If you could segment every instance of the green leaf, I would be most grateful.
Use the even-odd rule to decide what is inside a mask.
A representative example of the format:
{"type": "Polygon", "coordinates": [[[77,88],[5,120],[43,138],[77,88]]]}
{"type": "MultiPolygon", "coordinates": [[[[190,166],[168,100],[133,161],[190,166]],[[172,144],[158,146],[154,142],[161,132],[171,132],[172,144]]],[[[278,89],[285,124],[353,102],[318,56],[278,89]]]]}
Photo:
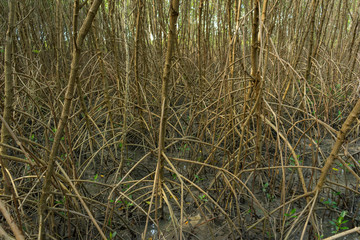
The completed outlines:
{"type": "Polygon", "coordinates": [[[98,175],[97,173],[94,177],[94,181],[96,181],[98,177],[98,175]]]}
{"type": "Polygon", "coordinates": [[[114,238],[117,234],[117,232],[116,231],[112,233],[112,237],[114,238]]]}
{"type": "Polygon", "coordinates": [[[200,200],[207,202],[208,200],[207,201],[206,196],[204,193],[203,195],[199,195],[200,200]]]}
{"type": "Polygon", "coordinates": [[[194,175],[197,180],[200,181],[204,180],[204,179],[195,174],[196,175],[194,175]]]}
{"type": "Polygon", "coordinates": [[[324,235],[323,234],[321,235],[316,234],[318,240],[319,239],[323,239],[324,235]]]}
{"type": "Polygon", "coordinates": [[[340,215],[341,217],[345,217],[347,212],[348,211],[342,211],[340,215]]]}
{"type": "Polygon", "coordinates": [[[296,212],[296,208],[293,208],[290,213],[290,215],[292,215],[296,212]]]}

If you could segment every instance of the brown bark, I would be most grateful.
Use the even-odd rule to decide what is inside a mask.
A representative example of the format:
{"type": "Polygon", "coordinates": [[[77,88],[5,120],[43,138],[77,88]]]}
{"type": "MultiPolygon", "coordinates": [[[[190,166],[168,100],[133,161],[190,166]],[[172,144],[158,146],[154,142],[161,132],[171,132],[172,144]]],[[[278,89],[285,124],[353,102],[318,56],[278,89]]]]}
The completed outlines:
{"type": "MultiPolygon", "coordinates": [[[[62,111],[60,120],[58,124],[50,154],[49,160],[40,199],[39,206],[39,230],[38,239],[40,240],[45,238],[45,223],[47,203],[46,202],[50,192],[51,180],[54,173],[55,162],[56,157],[59,147],[60,143],[69,115],[71,102],[74,94],[77,75],[78,70],[81,51],[81,47],[88,32],[91,26],[93,20],[102,1],[103,0],[95,0],[92,5],[79,31],[79,33],[76,39],[75,46],[73,51],[70,75],[65,96],[65,100],[64,105],[62,111]]],[[[101,229],[98,227],[100,233],[102,233],[101,229]]],[[[103,236],[104,240],[107,237],[103,236]]]]}
{"type": "Polygon", "coordinates": [[[202,32],[202,22],[203,4],[204,0],[200,0],[199,7],[198,25],[197,33],[198,37],[198,59],[199,77],[199,84],[201,84],[202,74],[202,45],[201,47],[202,39],[201,40],[202,32]]]}
{"type": "Polygon", "coordinates": [[[334,145],[330,154],[326,160],[325,164],[321,171],[321,174],[316,186],[315,191],[319,191],[321,190],[323,186],[329,171],[337,156],[341,147],[345,140],[347,134],[351,128],[352,127],[352,123],[359,117],[360,113],[360,98],[359,98],[356,104],[343,124],[341,128],[337,134],[337,139],[334,145]]]}
{"type": "MultiPolygon", "coordinates": [[[[3,117],[4,121],[2,122],[1,131],[1,144],[7,144],[10,137],[10,133],[5,126],[5,121],[10,125],[12,111],[12,107],[14,95],[13,91],[12,64],[12,55],[13,35],[15,19],[15,9],[16,1],[9,0],[8,2],[9,6],[8,27],[6,34],[5,53],[5,64],[4,68],[5,76],[5,99],[4,104],[3,117]]],[[[8,166],[7,160],[0,158],[1,170],[5,180],[7,177],[6,170],[8,166]]],[[[0,144],[0,155],[6,155],[7,148],[0,144]]],[[[6,194],[10,194],[10,187],[6,182],[4,188],[6,194]]]]}
{"type": "Polygon", "coordinates": [[[6,208],[4,203],[0,200],[0,211],[6,220],[6,221],[10,227],[16,239],[17,240],[24,240],[25,238],[23,234],[19,228],[15,223],[13,218],[12,218],[10,214],[6,208]]]}
{"type": "Polygon", "coordinates": [[[137,102],[139,109],[141,115],[141,111],[142,103],[140,86],[139,71],[139,56],[140,44],[142,23],[143,5],[143,0],[138,0],[137,5],[136,29],[135,39],[134,58],[134,74],[136,86],[137,94],[137,102]]]}
{"type": "MultiPolygon", "coordinates": [[[[157,193],[156,201],[157,203],[155,207],[161,206],[162,184],[163,186],[164,177],[163,173],[164,169],[164,159],[162,155],[164,151],[165,147],[165,134],[167,122],[168,100],[168,89],[171,65],[177,33],[176,24],[179,13],[179,0],[172,0],[170,6],[170,23],[168,36],[167,49],[165,63],[162,78],[161,101],[161,113],[159,131],[158,154],[158,162],[157,169],[158,173],[155,182],[157,185],[156,193],[157,193]]],[[[158,218],[156,210],[156,219],[158,218]]]]}
{"type": "Polygon", "coordinates": [[[122,11],[123,11],[121,22],[122,28],[123,33],[122,33],[124,41],[125,55],[125,66],[126,64],[125,71],[125,81],[124,102],[123,125],[123,131],[122,140],[123,146],[121,149],[121,158],[118,170],[117,169],[116,179],[118,179],[118,175],[119,173],[121,178],[122,176],[122,171],[124,164],[125,160],[127,159],[126,140],[128,128],[128,118],[130,114],[130,108],[129,104],[130,96],[130,53],[128,39],[127,35],[128,33],[127,24],[128,26],[127,15],[127,4],[126,0],[124,0],[123,3],[123,7],[122,11]]]}

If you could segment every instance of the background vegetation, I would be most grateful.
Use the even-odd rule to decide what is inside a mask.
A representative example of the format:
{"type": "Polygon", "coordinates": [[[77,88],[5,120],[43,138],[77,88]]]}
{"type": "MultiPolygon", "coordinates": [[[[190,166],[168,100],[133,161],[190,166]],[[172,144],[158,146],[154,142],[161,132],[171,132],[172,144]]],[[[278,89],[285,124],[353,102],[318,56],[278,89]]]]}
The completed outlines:
{"type": "Polygon", "coordinates": [[[91,239],[319,239],[357,236],[360,215],[360,119],[360,0],[338,0],[275,1],[259,0],[173,0],[165,1],[143,0],[76,0],[72,1],[10,0],[0,2],[0,31],[7,34],[0,35],[0,94],[1,124],[0,161],[2,173],[0,204],[0,236],[6,239],[91,239]]]}

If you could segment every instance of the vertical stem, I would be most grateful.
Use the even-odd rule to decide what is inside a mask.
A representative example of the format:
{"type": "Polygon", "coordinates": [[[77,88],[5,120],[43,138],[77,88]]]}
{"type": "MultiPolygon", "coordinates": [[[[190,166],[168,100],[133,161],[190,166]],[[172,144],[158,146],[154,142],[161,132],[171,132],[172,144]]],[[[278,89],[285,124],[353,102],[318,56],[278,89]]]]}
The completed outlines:
{"type": "Polygon", "coordinates": [[[251,75],[253,78],[253,89],[256,89],[260,82],[260,76],[258,71],[259,59],[259,43],[258,39],[259,31],[259,3],[260,5],[259,0],[255,0],[254,3],[253,17],[252,30],[252,36],[251,57],[251,75]]]}
{"type": "MultiPolygon", "coordinates": [[[[199,77],[199,85],[201,84],[202,78],[202,54],[201,43],[202,25],[202,16],[203,4],[203,0],[200,0],[199,6],[198,27],[198,47],[198,59],[199,77]]],[[[201,97],[201,94],[200,95],[201,97]]]]}
{"type": "Polygon", "coordinates": [[[111,35],[110,37],[111,41],[111,45],[114,52],[114,57],[116,73],[116,80],[118,95],[119,99],[122,99],[122,94],[121,96],[122,90],[122,89],[120,77],[121,73],[119,61],[119,51],[118,47],[116,43],[116,33],[115,14],[115,1],[109,1],[109,15],[111,27],[111,35]]]}
{"type": "Polygon", "coordinates": [[[122,171],[125,159],[127,156],[126,147],[127,126],[128,126],[127,119],[129,115],[129,103],[130,85],[130,81],[129,77],[130,71],[130,54],[127,33],[128,35],[127,24],[128,26],[127,19],[127,2],[128,1],[124,0],[123,5],[124,5],[122,9],[122,17],[121,22],[123,34],[126,58],[125,81],[124,103],[123,125],[122,145],[121,152],[121,158],[119,167],[116,174],[115,180],[118,179],[118,175],[119,173],[121,178],[122,176],[122,171]]]}
{"type": "MultiPolygon", "coordinates": [[[[261,89],[261,79],[259,69],[259,54],[260,52],[259,47],[261,39],[260,30],[260,24],[259,20],[260,14],[260,4],[259,0],[255,0],[254,3],[253,21],[252,26],[252,35],[251,58],[251,74],[253,81],[252,89],[249,93],[253,92],[255,97],[260,99],[256,106],[257,120],[256,129],[257,133],[256,144],[256,161],[258,164],[260,160],[261,146],[261,134],[262,136],[261,116],[260,118],[262,102],[261,89]]],[[[251,95],[248,96],[251,97],[251,95]]],[[[264,18],[265,21],[265,16],[264,18]]]]}
{"type": "Polygon", "coordinates": [[[47,167],[44,183],[41,193],[39,204],[39,228],[38,239],[40,240],[45,239],[45,223],[47,203],[47,199],[50,193],[51,179],[54,172],[55,160],[60,143],[70,112],[70,108],[72,99],[74,94],[77,75],[81,51],[81,47],[86,36],[91,26],[93,20],[100,5],[103,0],[94,0],[94,1],[85,19],[83,24],[80,29],[78,37],[76,37],[76,40],[72,56],[73,56],[72,60],[70,73],[69,80],[65,96],[64,106],[63,107],[60,120],[57,126],[57,130],[55,134],[54,141],[50,152],[49,161],[47,167]]]}
{"type": "Polygon", "coordinates": [[[315,15],[317,7],[317,1],[315,0],[313,0],[312,5],[312,12],[310,24],[310,32],[309,43],[309,47],[307,61],[307,66],[305,76],[306,81],[309,82],[310,80],[310,74],[312,66],[313,49],[314,45],[314,41],[315,35],[314,37],[315,19],[315,15]]]}
{"type": "Polygon", "coordinates": [[[136,27],[135,39],[134,56],[134,74],[136,87],[137,93],[137,101],[139,113],[141,114],[141,109],[142,103],[140,87],[139,72],[139,48],[141,36],[141,27],[142,18],[141,18],[143,6],[143,0],[138,0],[137,7],[136,27]]]}
{"type": "MultiPolygon", "coordinates": [[[[161,115],[160,120],[159,133],[158,152],[157,179],[155,179],[155,184],[157,184],[156,194],[157,194],[155,207],[157,208],[161,205],[162,197],[161,199],[162,186],[164,179],[163,173],[164,171],[164,159],[162,155],[164,151],[165,147],[165,134],[167,122],[168,98],[168,89],[172,58],[175,42],[177,35],[176,24],[179,13],[179,0],[171,0],[170,7],[170,23],[168,36],[167,49],[165,63],[162,78],[161,101],[161,115]]],[[[158,213],[156,210],[155,215],[155,219],[158,219],[158,213]]]]}
{"type": "Polygon", "coordinates": [[[62,23],[61,25],[62,20],[61,19],[62,15],[61,8],[62,4],[61,4],[60,0],[57,0],[56,3],[56,14],[55,25],[56,23],[55,30],[56,28],[55,38],[56,44],[55,42],[56,62],[56,81],[57,91],[61,91],[62,86],[61,82],[62,82],[61,78],[60,69],[61,65],[61,61],[62,61],[60,57],[61,50],[62,32],[62,23]]]}
{"type": "MultiPolygon", "coordinates": [[[[5,53],[5,64],[4,68],[5,76],[5,95],[3,117],[5,122],[2,121],[1,134],[1,143],[7,144],[10,136],[10,134],[5,126],[6,121],[9,125],[11,119],[13,98],[14,98],[13,88],[12,67],[12,56],[13,34],[15,19],[15,9],[16,1],[9,0],[8,2],[9,6],[8,27],[6,34],[5,53]]],[[[0,159],[1,161],[0,163],[2,167],[2,173],[5,179],[7,176],[6,170],[8,166],[8,162],[4,159],[0,159]]],[[[6,151],[7,151],[6,147],[2,145],[0,148],[0,155],[6,155],[6,151]]],[[[10,194],[10,186],[7,186],[7,184],[4,184],[5,194],[10,194]]]]}

